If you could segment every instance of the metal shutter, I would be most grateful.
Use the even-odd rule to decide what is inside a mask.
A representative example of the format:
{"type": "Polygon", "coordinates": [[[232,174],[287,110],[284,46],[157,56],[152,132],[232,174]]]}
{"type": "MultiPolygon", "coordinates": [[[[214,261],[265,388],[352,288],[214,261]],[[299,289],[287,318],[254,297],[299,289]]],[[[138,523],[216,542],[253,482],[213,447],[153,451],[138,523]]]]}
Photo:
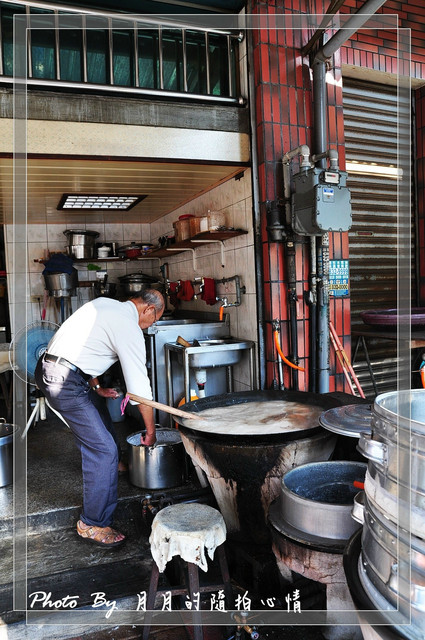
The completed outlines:
{"type": "MultiPolygon", "coordinates": [[[[353,224],[349,234],[352,329],[365,326],[359,315],[362,310],[393,308],[397,306],[397,236],[404,231],[397,224],[397,183],[395,179],[381,174],[376,176],[349,171],[348,185],[352,195],[353,224]]],[[[397,168],[397,89],[392,87],[355,82],[346,78],[344,82],[343,99],[346,154],[346,162],[397,168]]],[[[368,339],[369,354],[379,393],[396,388],[397,381],[396,360],[396,342],[368,339]]],[[[374,392],[362,347],[360,348],[355,363],[355,369],[366,394],[372,396],[374,392]]],[[[353,353],[357,338],[353,336],[352,345],[353,353]]],[[[400,153],[409,152],[401,148],[400,153]]]]}

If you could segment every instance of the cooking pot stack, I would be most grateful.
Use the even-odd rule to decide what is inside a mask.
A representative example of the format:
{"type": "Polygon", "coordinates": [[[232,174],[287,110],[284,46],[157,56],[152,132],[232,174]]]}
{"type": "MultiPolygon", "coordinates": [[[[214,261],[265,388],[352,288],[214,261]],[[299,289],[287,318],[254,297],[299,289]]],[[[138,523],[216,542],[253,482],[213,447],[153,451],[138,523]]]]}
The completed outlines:
{"type": "Polygon", "coordinates": [[[384,623],[392,625],[399,637],[421,640],[425,637],[425,390],[418,389],[387,393],[377,396],[372,407],[371,434],[362,433],[357,447],[369,461],[365,481],[365,487],[361,549],[358,565],[358,575],[361,585],[375,608],[383,613],[384,623]]]}

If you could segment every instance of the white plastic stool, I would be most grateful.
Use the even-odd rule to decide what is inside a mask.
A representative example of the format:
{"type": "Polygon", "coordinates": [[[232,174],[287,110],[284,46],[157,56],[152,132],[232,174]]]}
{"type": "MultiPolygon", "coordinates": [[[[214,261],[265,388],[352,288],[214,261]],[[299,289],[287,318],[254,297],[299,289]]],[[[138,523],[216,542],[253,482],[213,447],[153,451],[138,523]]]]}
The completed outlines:
{"type": "MultiPolygon", "coordinates": [[[[152,612],[157,593],[167,593],[173,595],[181,595],[187,593],[192,601],[195,593],[216,591],[220,589],[224,590],[226,603],[228,607],[232,606],[233,597],[228,567],[224,549],[224,544],[226,537],[226,529],[223,517],[219,511],[206,505],[196,503],[171,505],[162,510],[155,516],[149,541],[151,545],[151,551],[154,561],[153,563],[147,600],[147,611],[152,612]],[[167,563],[175,556],[179,556],[187,562],[188,574],[188,586],[173,588],[157,591],[159,573],[164,571],[167,563]],[[216,549],[223,581],[220,585],[199,586],[199,566],[204,572],[208,570],[206,551],[212,560],[216,549]]],[[[202,626],[194,624],[194,640],[203,640],[202,626]]],[[[142,640],[147,640],[149,636],[151,613],[146,616],[147,623],[143,632],[142,640]]]]}

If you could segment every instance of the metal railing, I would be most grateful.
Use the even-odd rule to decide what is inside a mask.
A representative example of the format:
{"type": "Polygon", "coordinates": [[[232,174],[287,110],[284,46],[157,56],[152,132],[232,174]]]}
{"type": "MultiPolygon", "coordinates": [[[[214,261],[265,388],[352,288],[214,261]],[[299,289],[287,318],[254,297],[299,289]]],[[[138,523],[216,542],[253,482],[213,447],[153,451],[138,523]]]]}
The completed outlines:
{"type": "Polygon", "coordinates": [[[138,94],[166,98],[182,98],[231,104],[243,104],[243,99],[239,96],[238,44],[243,38],[242,32],[204,27],[200,20],[193,26],[171,16],[138,16],[38,2],[8,0],[0,3],[0,82],[12,82],[11,57],[15,43],[11,42],[13,12],[21,14],[26,26],[27,76],[29,85],[80,90],[113,91],[126,94],[138,94]]]}

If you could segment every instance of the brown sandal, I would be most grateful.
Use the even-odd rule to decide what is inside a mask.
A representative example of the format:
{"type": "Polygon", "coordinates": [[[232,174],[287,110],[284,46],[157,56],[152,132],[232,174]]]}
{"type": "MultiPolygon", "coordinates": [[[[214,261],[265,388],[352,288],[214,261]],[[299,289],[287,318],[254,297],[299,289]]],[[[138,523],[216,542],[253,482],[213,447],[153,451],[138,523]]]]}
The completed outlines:
{"type": "Polygon", "coordinates": [[[80,519],[77,523],[77,534],[85,540],[103,548],[116,548],[122,545],[126,541],[126,537],[121,540],[115,540],[120,533],[110,527],[102,527],[86,525],[80,519]]]}

